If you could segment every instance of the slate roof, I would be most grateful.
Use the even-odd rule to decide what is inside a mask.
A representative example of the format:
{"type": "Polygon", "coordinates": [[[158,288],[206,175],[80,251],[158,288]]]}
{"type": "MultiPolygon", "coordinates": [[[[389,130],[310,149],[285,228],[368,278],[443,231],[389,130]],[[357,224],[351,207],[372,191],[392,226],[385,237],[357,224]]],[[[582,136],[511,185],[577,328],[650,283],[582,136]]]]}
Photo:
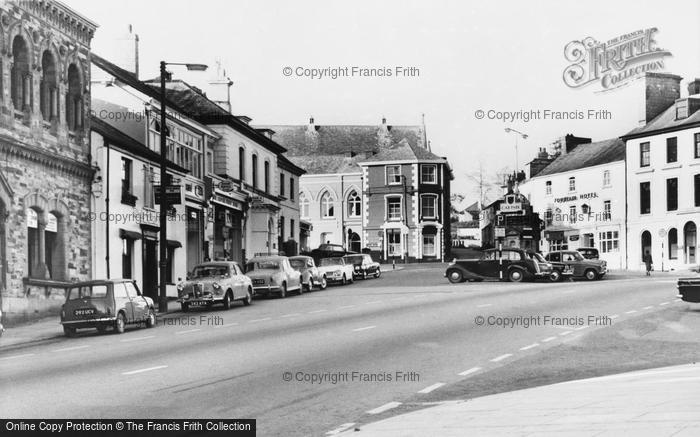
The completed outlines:
{"type": "MultiPolygon", "coordinates": [[[[648,123],[643,126],[637,127],[626,134],[621,138],[626,139],[637,137],[644,136],[653,132],[671,130],[676,130],[691,126],[688,125],[700,124],[700,111],[696,111],[688,117],[683,119],[677,120],[676,117],[676,105],[674,104],[660,114],[648,123]]],[[[690,97],[695,100],[697,97],[690,97]]]]}
{"type": "Polygon", "coordinates": [[[560,173],[578,169],[585,168],[612,162],[621,161],[625,159],[625,143],[619,137],[606,140],[580,145],[570,152],[560,156],[540,172],[536,177],[560,173]]]}
{"type": "Polygon", "coordinates": [[[352,173],[361,171],[357,163],[358,157],[347,157],[343,155],[315,155],[313,156],[288,156],[287,158],[299,167],[305,169],[308,174],[321,174],[344,173],[352,173]]]}
{"type": "Polygon", "coordinates": [[[445,158],[439,157],[423,147],[411,144],[405,139],[397,143],[381,149],[378,153],[360,161],[370,165],[374,162],[399,161],[413,160],[424,161],[442,161],[447,162],[445,158]]]}

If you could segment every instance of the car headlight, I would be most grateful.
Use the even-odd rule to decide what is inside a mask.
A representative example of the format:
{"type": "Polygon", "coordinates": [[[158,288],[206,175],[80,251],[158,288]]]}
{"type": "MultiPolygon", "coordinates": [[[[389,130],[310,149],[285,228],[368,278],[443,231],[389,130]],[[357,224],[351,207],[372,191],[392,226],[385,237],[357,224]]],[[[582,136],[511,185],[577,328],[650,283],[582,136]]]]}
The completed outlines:
{"type": "Polygon", "coordinates": [[[212,285],[213,288],[216,289],[221,288],[220,284],[218,282],[214,282],[212,285]]]}
{"type": "Polygon", "coordinates": [[[333,274],[339,276],[341,274],[341,270],[337,270],[333,272],[333,274]]]}
{"type": "Polygon", "coordinates": [[[178,292],[182,292],[184,290],[184,286],[182,284],[178,284],[177,286],[177,290],[178,292]]]}
{"type": "Polygon", "coordinates": [[[269,280],[270,284],[275,284],[276,280],[275,282],[275,277],[273,276],[271,276],[269,280]]]}

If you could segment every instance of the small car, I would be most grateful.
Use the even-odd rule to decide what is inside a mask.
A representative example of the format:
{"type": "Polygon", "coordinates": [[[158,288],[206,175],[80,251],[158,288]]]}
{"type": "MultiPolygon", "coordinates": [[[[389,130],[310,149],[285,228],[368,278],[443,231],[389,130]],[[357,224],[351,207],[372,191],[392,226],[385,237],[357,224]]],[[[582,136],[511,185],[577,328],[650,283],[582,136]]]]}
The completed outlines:
{"type": "Polygon", "coordinates": [[[241,301],[246,307],[252,303],[253,289],[251,280],[243,274],[242,270],[236,262],[224,261],[217,261],[213,262],[206,262],[195,266],[187,280],[177,284],[178,298],[183,312],[187,312],[190,308],[199,307],[211,308],[215,304],[221,304],[227,311],[234,301],[241,301]]]}
{"type": "Polygon", "coordinates": [[[301,282],[301,273],[293,268],[290,264],[289,259],[285,256],[262,256],[255,257],[246,263],[246,275],[251,279],[254,291],[254,295],[265,295],[276,294],[281,298],[286,298],[289,291],[297,291],[299,295],[303,293],[301,282]]]}
{"type": "Polygon", "coordinates": [[[529,256],[539,264],[540,274],[536,277],[547,279],[552,282],[557,282],[564,278],[571,277],[573,273],[573,270],[570,265],[559,264],[556,266],[546,260],[540,253],[534,252],[528,252],[529,256]]]}
{"type": "Polygon", "coordinates": [[[459,260],[455,259],[447,267],[445,275],[451,283],[460,283],[468,280],[477,282],[486,279],[497,279],[515,282],[520,282],[526,279],[533,279],[541,275],[538,262],[534,260],[522,249],[507,248],[500,251],[496,249],[489,249],[484,251],[480,258],[459,260]]]}
{"type": "Polygon", "coordinates": [[[293,256],[288,258],[292,268],[293,268],[301,273],[302,287],[307,291],[311,291],[316,286],[323,290],[327,287],[327,282],[325,277],[318,269],[312,257],[306,256],[293,256]]]}
{"type": "Polygon", "coordinates": [[[347,264],[353,265],[353,274],[357,279],[357,277],[365,279],[371,276],[379,278],[381,274],[380,264],[374,261],[369,254],[352,254],[343,256],[347,264]]]}
{"type": "Polygon", "coordinates": [[[690,277],[686,278],[679,278],[677,282],[678,292],[679,292],[678,297],[682,299],[683,301],[693,303],[700,303],[700,277],[691,278],[690,277]]]}
{"type": "Polygon", "coordinates": [[[324,258],[320,260],[319,266],[319,270],[326,278],[329,283],[339,283],[343,285],[354,282],[354,267],[350,264],[346,264],[344,257],[333,257],[329,258],[324,258]]]}
{"type": "Polygon", "coordinates": [[[597,248],[587,247],[581,247],[576,249],[578,252],[582,254],[585,259],[596,260],[600,259],[599,258],[599,252],[597,248]]]}
{"type": "Polygon", "coordinates": [[[581,253],[575,250],[562,250],[550,252],[544,258],[556,267],[560,267],[568,265],[573,269],[572,277],[577,278],[584,278],[590,281],[603,278],[607,271],[607,262],[604,260],[591,260],[585,259],[581,253]]]}
{"type": "Polygon", "coordinates": [[[111,327],[116,333],[123,333],[127,324],[144,324],[148,329],[156,325],[156,317],[154,303],[150,297],[144,297],[133,279],[110,279],[108,280],[97,280],[75,283],[66,289],[66,300],[61,309],[60,319],[66,336],[74,336],[78,328],[96,328],[100,333],[111,327]]]}

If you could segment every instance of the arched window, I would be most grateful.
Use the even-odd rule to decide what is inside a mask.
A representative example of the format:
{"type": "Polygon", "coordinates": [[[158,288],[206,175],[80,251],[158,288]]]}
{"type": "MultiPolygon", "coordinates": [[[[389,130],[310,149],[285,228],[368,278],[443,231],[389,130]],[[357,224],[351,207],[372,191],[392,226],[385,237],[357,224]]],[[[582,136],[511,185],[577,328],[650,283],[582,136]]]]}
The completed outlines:
{"type": "Polygon", "coordinates": [[[326,218],[334,217],[334,203],[332,198],[329,192],[325,192],[321,198],[321,217],[326,218]]]}
{"type": "Polygon", "coordinates": [[[245,178],[245,151],[244,147],[239,147],[239,178],[241,182],[244,182],[245,178]]]}
{"type": "Polygon", "coordinates": [[[348,206],[348,217],[359,217],[361,214],[361,199],[357,192],[354,190],[349,193],[347,204],[348,206]]]}
{"type": "Polygon", "coordinates": [[[11,72],[11,96],[15,109],[19,111],[27,110],[31,110],[31,95],[32,97],[31,86],[32,80],[29,65],[29,58],[28,49],[25,39],[18,35],[13,39],[12,50],[13,62],[11,72]]]}
{"type": "Polygon", "coordinates": [[[676,228],[671,228],[668,232],[668,258],[671,260],[678,258],[678,233],[676,228]]]}
{"type": "Polygon", "coordinates": [[[269,191],[269,186],[270,166],[269,161],[265,161],[264,164],[264,190],[267,194],[269,191]]]}
{"type": "Polygon", "coordinates": [[[45,50],[42,56],[42,75],[40,89],[40,107],[44,121],[52,121],[56,116],[58,112],[58,104],[56,63],[53,55],[49,50],[45,50]]]}
{"type": "Polygon", "coordinates": [[[258,159],[257,155],[254,154],[252,157],[252,184],[253,188],[257,188],[258,186],[257,176],[258,166],[258,159]]]}
{"type": "Polygon", "coordinates": [[[68,71],[68,90],[66,94],[66,119],[69,130],[76,130],[81,128],[83,124],[82,113],[83,113],[82,92],[82,87],[79,70],[75,64],[70,64],[68,71]]]}
{"type": "Polygon", "coordinates": [[[647,253],[651,254],[652,244],[652,239],[651,234],[650,232],[645,230],[642,234],[641,237],[641,254],[642,258],[641,261],[643,262],[644,260],[643,256],[644,257],[647,253]]]}
{"type": "Polygon", "coordinates": [[[303,192],[302,192],[299,197],[300,207],[300,214],[302,218],[308,218],[310,213],[309,208],[310,210],[310,204],[309,200],[303,192]]]}
{"type": "Polygon", "coordinates": [[[696,253],[697,243],[697,228],[694,222],[690,221],[684,225],[684,235],[685,257],[685,264],[695,264],[697,257],[696,253]]]}

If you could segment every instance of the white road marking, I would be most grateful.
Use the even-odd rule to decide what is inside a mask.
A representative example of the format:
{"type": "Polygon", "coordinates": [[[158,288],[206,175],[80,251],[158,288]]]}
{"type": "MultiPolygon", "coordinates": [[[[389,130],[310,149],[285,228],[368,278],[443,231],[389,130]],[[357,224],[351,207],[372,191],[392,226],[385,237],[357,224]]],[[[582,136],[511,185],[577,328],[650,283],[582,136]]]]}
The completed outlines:
{"type": "Polygon", "coordinates": [[[240,324],[236,322],[232,322],[234,323],[230,323],[216,326],[216,328],[222,328],[236,326],[240,324]]]}
{"type": "Polygon", "coordinates": [[[402,404],[400,403],[402,402],[390,402],[374,409],[368,411],[365,413],[373,415],[381,413],[397,407],[402,404]]]}
{"type": "Polygon", "coordinates": [[[643,307],[642,309],[647,310],[653,308],[653,306],[645,306],[647,307],[643,307]]]}
{"type": "Polygon", "coordinates": [[[360,328],[353,329],[352,331],[354,332],[358,332],[367,330],[371,329],[376,328],[376,325],[372,325],[374,326],[368,326],[360,328]]]}
{"type": "Polygon", "coordinates": [[[549,342],[557,339],[555,338],[557,337],[550,337],[546,338],[540,341],[545,342],[549,342]]]}
{"type": "Polygon", "coordinates": [[[32,356],[36,354],[32,353],[27,353],[29,354],[24,354],[7,357],[4,357],[0,358],[0,360],[8,360],[18,358],[32,356]]]}
{"type": "Polygon", "coordinates": [[[582,330],[587,329],[591,326],[587,325],[583,325],[585,326],[582,326],[574,329],[577,331],[578,331],[582,330]]]}
{"type": "Polygon", "coordinates": [[[618,314],[614,314],[614,315],[609,316],[609,318],[615,320],[613,319],[619,318],[619,315],[618,314]]]}
{"type": "Polygon", "coordinates": [[[492,362],[498,362],[508,358],[512,356],[512,354],[503,354],[503,355],[496,357],[490,360],[492,362]]]}
{"type": "Polygon", "coordinates": [[[344,306],[338,307],[339,310],[344,309],[354,308],[357,305],[346,305],[348,306],[344,306]]]}
{"type": "Polygon", "coordinates": [[[423,389],[418,391],[417,393],[426,394],[431,392],[445,385],[445,383],[437,383],[432,385],[431,385],[423,389]]]}
{"type": "Polygon", "coordinates": [[[519,349],[519,350],[524,351],[537,347],[541,344],[538,343],[534,343],[527,346],[525,346],[519,349]]]}
{"type": "Polygon", "coordinates": [[[457,374],[460,376],[466,376],[477,372],[481,370],[481,367],[474,367],[457,374]]]}
{"type": "Polygon", "coordinates": [[[341,433],[356,424],[354,423],[346,423],[341,425],[337,428],[333,430],[327,432],[326,435],[335,435],[341,433]]]}
{"type": "Polygon", "coordinates": [[[145,336],[141,337],[131,338],[120,340],[120,342],[130,342],[143,340],[153,338],[155,338],[154,334],[149,336],[145,336]]]}
{"type": "Polygon", "coordinates": [[[626,311],[625,314],[632,314],[637,312],[637,310],[629,310],[631,311],[626,311]]]}
{"type": "Polygon", "coordinates": [[[298,316],[302,315],[299,313],[289,313],[291,314],[287,314],[280,316],[283,318],[285,318],[298,316]]]}
{"type": "Polygon", "coordinates": [[[160,365],[162,366],[158,366],[147,368],[141,369],[125,372],[122,373],[122,375],[130,375],[151,371],[165,368],[169,367],[166,365],[160,365]]]}
{"type": "Polygon", "coordinates": [[[477,305],[477,308],[483,308],[488,307],[493,305],[491,304],[480,304],[482,305],[477,305]]]}
{"type": "Polygon", "coordinates": [[[78,346],[70,347],[59,349],[53,350],[53,352],[62,352],[66,351],[77,350],[86,348],[91,347],[88,345],[81,345],[83,346],[78,346]]]}
{"type": "Polygon", "coordinates": [[[271,320],[270,316],[265,318],[257,319],[250,320],[249,323],[252,323],[264,321],[271,320]]]}
{"type": "Polygon", "coordinates": [[[558,335],[563,336],[564,336],[569,334],[573,332],[574,331],[566,331],[562,332],[558,335]]]}
{"type": "Polygon", "coordinates": [[[326,309],[319,309],[321,310],[316,310],[308,312],[308,314],[313,314],[323,312],[329,311],[326,309]]]}
{"type": "Polygon", "coordinates": [[[670,302],[666,301],[667,302],[663,302],[658,305],[661,306],[662,306],[670,304],[670,302]]]}
{"type": "Polygon", "coordinates": [[[367,305],[370,304],[375,304],[383,302],[380,300],[376,300],[378,301],[372,301],[364,303],[367,305]]]}
{"type": "Polygon", "coordinates": [[[194,329],[182,331],[179,331],[175,333],[177,335],[191,333],[199,331],[201,331],[201,328],[196,328],[194,329]]]}

